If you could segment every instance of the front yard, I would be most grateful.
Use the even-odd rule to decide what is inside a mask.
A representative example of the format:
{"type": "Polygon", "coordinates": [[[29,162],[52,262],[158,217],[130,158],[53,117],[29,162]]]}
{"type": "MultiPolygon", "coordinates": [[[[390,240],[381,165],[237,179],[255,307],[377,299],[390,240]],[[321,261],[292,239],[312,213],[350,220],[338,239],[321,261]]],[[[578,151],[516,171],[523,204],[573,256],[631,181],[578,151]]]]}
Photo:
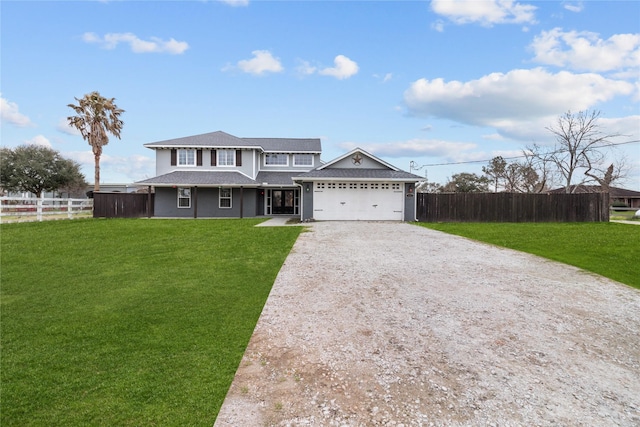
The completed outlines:
{"type": "Polygon", "coordinates": [[[640,289],[640,225],[608,223],[592,223],[420,223],[421,226],[533,254],[582,268],[640,289]]]}
{"type": "Polygon", "coordinates": [[[1,371],[1,426],[51,425],[212,425],[277,274],[301,229],[297,227],[254,227],[260,220],[90,220],[81,220],[1,225],[1,334],[2,344],[1,371]]]}
{"type": "MultiPolygon", "coordinates": [[[[57,425],[212,425],[220,408],[276,276],[302,228],[298,227],[253,227],[261,220],[150,220],[144,219],[102,220],[82,220],[0,225],[2,266],[0,274],[0,328],[2,345],[0,362],[1,426],[57,425]]],[[[640,226],[608,223],[539,224],[424,224],[420,225],[531,253],[571,264],[640,288],[639,250],[640,226]]]]}

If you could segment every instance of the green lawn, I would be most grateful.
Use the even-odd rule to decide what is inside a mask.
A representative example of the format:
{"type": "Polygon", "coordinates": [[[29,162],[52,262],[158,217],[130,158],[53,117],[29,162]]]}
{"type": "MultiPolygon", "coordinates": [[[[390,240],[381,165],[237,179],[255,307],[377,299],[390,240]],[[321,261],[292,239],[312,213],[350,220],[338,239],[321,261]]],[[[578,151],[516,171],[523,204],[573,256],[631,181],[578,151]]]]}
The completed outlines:
{"type": "Polygon", "coordinates": [[[1,401],[0,426],[146,425],[212,426],[278,271],[300,232],[302,227],[254,227],[260,220],[89,220],[81,220],[1,225],[0,326],[2,347],[0,363],[1,401]]]}
{"type": "Polygon", "coordinates": [[[629,210],[621,211],[611,210],[610,213],[610,219],[613,220],[640,221],[639,219],[634,217],[635,213],[636,213],[637,209],[633,209],[635,210],[629,210]]]}
{"type": "Polygon", "coordinates": [[[624,283],[636,288],[640,288],[640,225],[632,225],[612,223],[419,223],[421,226],[533,254],[582,268],[624,283]]]}

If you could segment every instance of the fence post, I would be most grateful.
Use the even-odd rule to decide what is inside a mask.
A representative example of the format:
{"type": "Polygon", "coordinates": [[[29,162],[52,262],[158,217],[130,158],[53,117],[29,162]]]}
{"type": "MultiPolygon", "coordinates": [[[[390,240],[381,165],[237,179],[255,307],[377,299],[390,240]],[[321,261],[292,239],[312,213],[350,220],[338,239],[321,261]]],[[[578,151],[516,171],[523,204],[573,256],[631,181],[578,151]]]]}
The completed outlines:
{"type": "Polygon", "coordinates": [[[43,200],[42,195],[41,197],[37,199],[37,221],[42,221],[42,214],[43,200]]]}
{"type": "Polygon", "coordinates": [[[72,211],[72,205],[73,203],[71,199],[68,199],[67,204],[67,206],[68,218],[71,219],[73,218],[72,211]]]}

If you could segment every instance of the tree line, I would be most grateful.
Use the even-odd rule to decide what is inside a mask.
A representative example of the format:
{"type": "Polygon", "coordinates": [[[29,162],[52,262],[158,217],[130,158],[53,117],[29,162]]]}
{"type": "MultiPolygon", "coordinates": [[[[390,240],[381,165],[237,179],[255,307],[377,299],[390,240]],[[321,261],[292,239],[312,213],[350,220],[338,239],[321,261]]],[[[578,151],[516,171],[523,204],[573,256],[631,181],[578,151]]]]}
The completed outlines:
{"type": "MultiPolygon", "coordinates": [[[[557,185],[562,185],[566,193],[574,192],[580,184],[594,183],[606,192],[613,183],[624,178],[628,171],[624,157],[610,164],[605,163],[607,151],[613,147],[611,140],[622,135],[618,133],[604,133],[599,124],[600,112],[594,110],[575,113],[569,111],[558,118],[556,124],[546,129],[555,137],[556,145],[550,152],[535,144],[524,149],[521,156],[516,160],[496,156],[482,167],[482,175],[466,172],[455,174],[443,185],[433,182],[426,182],[417,187],[420,192],[504,192],[536,193],[545,192],[557,185]]],[[[0,147],[0,186],[3,191],[31,192],[40,197],[44,191],[74,191],[88,186],[77,162],[62,157],[60,153],[48,147],[25,145],[13,149],[0,147]]],[[[77,114],[67,118],[69,125],[77,129],[92,148],[94,156],[94,191],[99,191],[100,179],[100,160],[104,146],[108,144],[108,133],[119,139],[124,122],[119,118],[124,111],[115,104],[115,98],[105,98],[95,91],[75,100],[79,103],[67,105],[77,114]]]]}
{"type": "Polygon", "coordinates": [[[494,192],[537,193],[546,192],[558,186],[563,187],[565,193],[573,193],[582,185],[595,185],[603,192],[608,192],[612,184],[625,178],[629,170],[624,157],[619,157],[612,163],[606,162],[608,152],[615,147],[612,140],[623,135],[619,133],[604,133],[599,124],[600,112],[594,110],[575,113],[569,111],[559,117],[555,125],[545,128],[555,137],[555,147],[550,151],[536,144],[525,148],[517,159],[509,162],[501,156],[497,156],[490,160],[487,165],[482,167],[482,174],[464,172],[452,175],[444,185],[433,182],[425,182],[417,190],[423,192],[494,192]]]}

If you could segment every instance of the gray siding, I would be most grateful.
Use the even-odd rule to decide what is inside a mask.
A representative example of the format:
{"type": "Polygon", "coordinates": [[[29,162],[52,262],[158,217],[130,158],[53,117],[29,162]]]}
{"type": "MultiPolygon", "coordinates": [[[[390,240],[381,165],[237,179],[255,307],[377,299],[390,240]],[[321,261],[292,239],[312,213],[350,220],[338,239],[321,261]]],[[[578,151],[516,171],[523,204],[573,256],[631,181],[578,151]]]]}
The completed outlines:
{"type": "Polygon", "coordinates": [[[192,188],[191,208],[177,208],[177,188],[157,187],[155,197],[155,217],[164,217],[194,218],[197,209],[197,218],[240,218],[242,209],[242,217],[255,217],[257,214],[257,193],[256,189],[248,189],[232,188],[232,208],[219,208],[219,188],[213,188],[201,187],[196,189],[192,188]],[[243,201],[241,206],[240,198],[241,192],[243,195],[243,201]]]}
{"type": "Polygon", "coordinates": [[[355,166],[352,159],[353,155],[339,161],[330,165],[328,168],[339,169],[388,169],[388,167],[367,156],[360,154],[360,164],[355,166]]]}
{"type": "Polygon", "coordinates": [[[415,185],[412,183],[405,183],[404,186],[405,193],[404,208],[404,221],[416,221],[416,202],[415,185]]]}
{"type": "Polygon", "coordinates": [[[193,217],[193,208],[182,208],[178,209],[177,204],[177,188],[170,188],[158,187],[155,189],[154,212],[154,216],[159,217],[187,217],[185,218],[193,217]]]}
{"type": "Polygon", "coordinates": [[[156,176],[163,175],[177,170],[186,171],[221,171],[232,170],[239,171],[253,179],[259,170],[257,161],[255,151],[251,150],[242,150],[242,166],[211,166],[211,158],[214,154],[214,150],[206,149],[202,149],[202,166],[171,166],[171,149],[156,149],[156,176]]]}
{"type": "Polygon", "coordinates": [[[303,182],[302,187],[301,197],[302,209],[302,213],[301,220],[308,220],[313,218],[313,182],[303,182]],[[307,186],[309,186],[309,191],[307,191],[307,186]]]}

